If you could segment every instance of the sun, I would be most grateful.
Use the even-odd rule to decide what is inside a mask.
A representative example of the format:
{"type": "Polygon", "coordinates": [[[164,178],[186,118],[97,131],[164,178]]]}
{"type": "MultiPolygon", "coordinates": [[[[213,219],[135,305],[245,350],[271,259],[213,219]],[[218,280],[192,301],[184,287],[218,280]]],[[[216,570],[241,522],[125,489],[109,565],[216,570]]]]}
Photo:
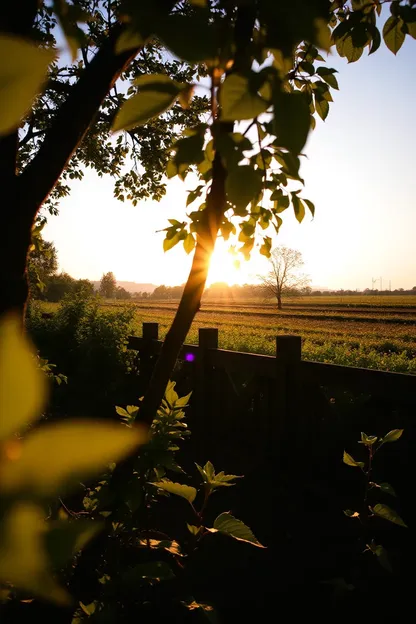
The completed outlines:
{"type": "Polygon", "coordinates": [[[211,259],[207,282],[208,286],[217,282],[223,282],[229,285],[240,284],[242,283],[242,273],[240,269],[240,262],[236,255],[231,252],[228,247],[226,247],[222,241],[218,241],[218,242],[213,255],[211,259]]]}

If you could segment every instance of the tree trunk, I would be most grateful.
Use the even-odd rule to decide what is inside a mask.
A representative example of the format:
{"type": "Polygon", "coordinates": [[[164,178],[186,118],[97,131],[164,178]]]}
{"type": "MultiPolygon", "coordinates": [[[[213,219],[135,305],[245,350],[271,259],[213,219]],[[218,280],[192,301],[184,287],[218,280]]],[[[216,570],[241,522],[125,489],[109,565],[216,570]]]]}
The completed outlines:
{"type": "Polygon", "coordinates": [[[277,306],[280,311],[282,308],[282,299],[280,294],[278,294],[277,297],[277,306]]]}

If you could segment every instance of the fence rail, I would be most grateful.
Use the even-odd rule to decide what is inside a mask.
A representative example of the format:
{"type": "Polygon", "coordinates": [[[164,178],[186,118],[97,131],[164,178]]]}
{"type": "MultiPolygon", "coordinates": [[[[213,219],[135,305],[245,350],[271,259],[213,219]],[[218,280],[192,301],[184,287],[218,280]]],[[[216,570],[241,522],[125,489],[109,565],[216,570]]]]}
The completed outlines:
{"type": "MultiPolygon", "coordinates": [[[[300,372],[301,378],[323,386],[339,386],[351,391],[376,395],[379,399],[398,400],[405,402],[416,403],[416,375],[412,375],[302,360],[301,355],[301,340],[299,336],[276,336],[276,356],[261,355],[221,349],[218,348],[218,328],[200,328],[199,333],[199,345],[184,345],[181,350],[180,358],[191,360],[204,360],[204,365],[211,368],[225,369],[230,373],[245,374],[277,380],[288,367],[290,359],[292,368],[296,368],[296,375],[300,372]]],[[[128,343],[128,348],[139,351],[145,351],[147,355],[157,355],[163,343],[158,337],[158,323],[143,323],[143,337],[131,336],[128,343]]]]}

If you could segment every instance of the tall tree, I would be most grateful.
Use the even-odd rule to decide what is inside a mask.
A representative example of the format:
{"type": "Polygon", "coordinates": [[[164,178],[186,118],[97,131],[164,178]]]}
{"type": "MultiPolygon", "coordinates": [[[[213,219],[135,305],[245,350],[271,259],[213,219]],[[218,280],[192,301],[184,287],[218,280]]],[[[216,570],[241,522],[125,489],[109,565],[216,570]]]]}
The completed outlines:
{"type": "Polygon", "coordinates": [[[100,283],[99,291],[100,295],[106,298],[113,298],[116,294],[117,287],[116,280],[112,272],[108,272],[102,276],[100,283]]]}
{"type": "Polygon", "coordinates": [[[28,264],[28,278],[30,295],[33,299],[40,297],[44,291],[49,278],[56,273],[58,266],[57,252],[55,247],[52,242],[43,240],[40,234],[33,241],[33,246],[29,253],[28,264]]]}
{"type": "MultiPolygon", "coordinates": [[[[301,197],[300,155],[317,116],[325,120],[332,100],[331,89],[339,88],[334,69],[327,67],[321,52],[332,48],[351,62],[358,60],[366,47],[372,55],[382,43],[378,23],[383,5],[390,6],[391,13],[383,27],[383,38],[388,48],[396,54],[407,36],[416,37],[415,0],[249,0],[154,0],[150,5],[128,0],[81,0],[45,2],[30,0],[24,4],[5,3],[0,12],[0,82],[2,89],[0,104],[0,175],[3,193],[14,200],[13,207],[5,213],[6,243],[0,248],[8,260],[0,262],[0,268],[11,267],[4,277],[8,284],[0,311],[23,306],[26,296],[25,264],[33,221],[41,205],[66,193],[65,179],[81,178],[84,164],[116,176],[116,196],[133,199],[157,192],[166,158],[171,155],[166,168],[167,176],[185,178],[190,170],[199,172],[200,184],[189,193],[187,205],[201,197],[203,203],[182,222],[173,219],[166,230],[165,251],[182,241],[187,252],[195,251],[192,266],[174,322],[168,333],[149,388],[141,405],[140,416],[150,423],[159,406],[180,349],[200,303],[207,276],[209,262],[218,234],[226,238],[237,233],[241,251],[247,258],[257,243],[259,232],[273,226],[277,233],[282,222],[281,213],[291,205],[300,223],[307,209],[314,213],[313,203],[301,197]],[[136,186],[140,176],[133,168],[123,178],[121,169],[127,148],[133,157],[137,148],[141,162],[150,162],[148,187],[136,186]],[[58,19],[76,62],[69,65],[56,56],[56,26],[58,19]],[[194,83],[202,76],[208,77],[209,102],[192,97],[194,83]],[[109,139],[110,128],[122,135],[109,139]],[[128,88],[120,79],[135,79],[128,88]],[[47,70],[47,80],[42,90],[41,83],[47,70]],[[201,119],[201,111],[211,113],[201,119]],[[153,140],[160,149],[153,150],[153,140]]],[[[269,257],[272,243],[270,236],[261,236],[260,252],[269,257]]]]}
{"type": "Polygon", "coordinates": [[[282,300],[285,295],[291,295],[300,293],[309,286],[311,280],[308,276],[299,272],[299,270],[304,264],[301,252],[281,245],[273,250],[269,259],[271,267],[267,275],[261,277],[261,283],[263,295],[276,298],[278,310],[282,309],[282,300]]]}

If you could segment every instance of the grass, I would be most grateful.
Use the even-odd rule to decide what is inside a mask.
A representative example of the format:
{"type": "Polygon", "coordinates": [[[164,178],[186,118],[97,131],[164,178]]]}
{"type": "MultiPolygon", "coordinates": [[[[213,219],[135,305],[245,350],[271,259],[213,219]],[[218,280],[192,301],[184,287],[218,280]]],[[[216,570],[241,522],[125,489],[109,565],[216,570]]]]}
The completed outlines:
{"type": "MultiPolygon", "coordinates": [[[[197,344],[199,327],[218,327],[220,348],[271,355],[275,354],[275,337],[279,334],[296,334],[302,337],[302,359],[352,366],[416,374],[416,297],[410,296],[375,297],[350,297],[309,297],[287,303],[284,311],[278,312],[273,304],[254,300],[241,302],[219,301],[204,301],[187,338],[188,343],[197,344]]],[[[141,322],[159,322],[159,336],[162,340],[168,330],[177,306],[177,301],[134,301],[136,309],[133,332],[141,335],[141,322]]],[[[126,303],[106,302],[102,304],[109,312],[126,303]]],[[[53,311],[57,304],[44,303],[44,311],[53,311]]]]}

